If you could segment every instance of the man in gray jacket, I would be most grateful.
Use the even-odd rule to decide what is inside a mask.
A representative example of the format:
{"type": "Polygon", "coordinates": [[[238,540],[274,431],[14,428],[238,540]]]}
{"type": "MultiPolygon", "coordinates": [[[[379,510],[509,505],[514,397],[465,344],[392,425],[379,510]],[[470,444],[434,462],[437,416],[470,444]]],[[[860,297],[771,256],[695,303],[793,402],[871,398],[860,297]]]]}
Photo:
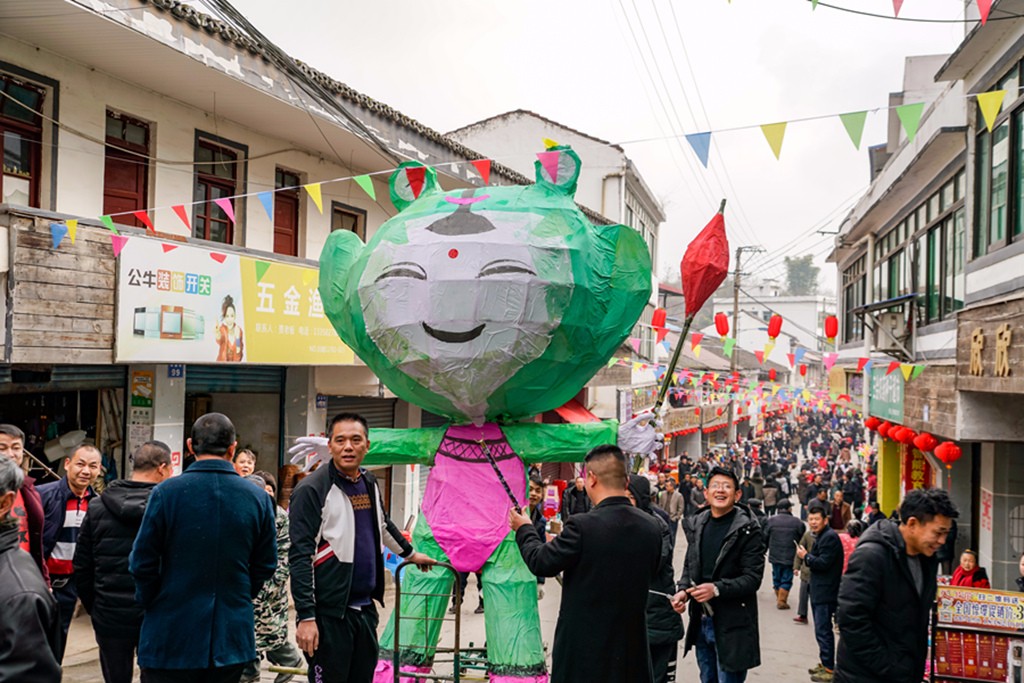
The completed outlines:
{"type": "Polygon", "coordinates": [[[665,488],[660,497],[660,506],[669,516],[671,521],[669,527],[671,533],[673,545],[675,544],[679,523],[683,516],[685,508],[685,502],[681,494],[677,489],[676,481],[671,477],[666,477],[665,488]]]}

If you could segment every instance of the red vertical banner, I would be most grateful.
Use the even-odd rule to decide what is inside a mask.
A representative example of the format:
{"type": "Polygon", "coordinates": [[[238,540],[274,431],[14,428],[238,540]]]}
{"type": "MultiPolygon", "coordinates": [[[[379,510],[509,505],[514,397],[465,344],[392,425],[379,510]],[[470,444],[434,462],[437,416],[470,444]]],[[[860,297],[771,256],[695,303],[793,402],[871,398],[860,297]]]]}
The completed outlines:
{"type": "Polygon", "coordinates": [[[910,445],[901,445],[902,455],[902,473],[903,493],[913,490],[932,486],[932,472],[931,467],[923,453],[910,445]]]}

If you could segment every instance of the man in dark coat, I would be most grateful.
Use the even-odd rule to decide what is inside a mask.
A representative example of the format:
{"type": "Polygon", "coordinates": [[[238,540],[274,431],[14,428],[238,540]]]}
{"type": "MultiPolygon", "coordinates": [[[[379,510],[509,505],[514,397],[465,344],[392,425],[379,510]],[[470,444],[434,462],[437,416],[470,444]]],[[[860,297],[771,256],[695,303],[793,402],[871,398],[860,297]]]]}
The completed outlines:
{"type": "Polygon", "coordinates": [[[651,683],[652,673],[647,634],[646,611],[649,590],[657,574],[662,554],[662,533],[652,516],[634,508],[626,496],[627,475],[625,456],[616,445],[594,447],[585,459],[587,468],[585,488],[594,505],[589,513],[570,516],[560,536],[547,544],[538,536],[528,517],[514,509],[510,511],[510,525],[516,533],[516,540],[525,563],[534,574],[552,577],[564,571],[564,581],[559,615],[554,637],[551,683],[592,683],[596,681],[614,681],[618,683],[651,683]]]}
{"type": "Polygon", "coordinates": [[[566,489],[562,498],[561,517],[563,522],[568,519],[571,515],[588,512],[592,508],[592,503],[585,490],[585,481],[583,477],[577,477],[573,486],[566,489]]]}
{"type": "Polygon", "coordinates": [[[33,557],[45,580],[49,585],[49,573],[44,559],[43,546],[44,513],[40,495],[34,485],[35,480],[27,474],[28,468],[24,461],[25,456],[24,447],[25,437],[22,429],[10,424],[0,424],[0,457],[8,457],[26,474],[9,515],[18,519],[19,525],[19,546],[33,557]]]}
{"type": "Polygon", "coordinates": [[[864,532],[851,556],[839,590],[837,618],[841,634],[834,680],[838,683],[915,683],[922,680],[928,651],[928,629],[936,588],[937,561],[933,555],[943,543],[959,513],[945,491],[937,489],[916,489],[907,493],[899,509],[901,524],[891,520],[879,521],[864,532]]]}
{"type": "Polygon", "coordinates": [[[748,669],[760,666],[759,638],[756,594],[763,576],[765,552],[760,528],[753,514],[738,502],[741,495],[737,478],[731,470],[716,467],[710,471],[707,491],[708,509],[695,516],[694,539],[688,548],[683,571],[672,605],[681,614],[689,601],[690,626],[686,634],[684,654],[696,645],[702,683],[743,683],[748,669]]]}
{"type": "Polygon", "coordinates": [[[144,611],[137,656],[148,682],[237,683],[246,664],[256,658],[253,600],[276,569],[276,531],[273,502],[266,492],[239,477],[231,462],[237,445],[232,421],[220,413],[209,413],[197,419],[187,443],[197,460],[188,471],[153,488],[129,561],[129,569],[137,584],[136,597],[144,611]]]}
{"type": "Polygon", "coordinates": [[[810,552],[799,546],[795,551],[810,569],[810,600],[816,640],[819,648],[819,664],[810,671],[814,683],[832,683],[835,665],[835,641],[833,625],[844,561],[844,552],[838,534],[830,527],[822,507],[812,507],[808,514],[808,524],[816,539],[810,552]]]}
{"type": "Polygon", "coordinates": [[[647,629],[652,665],[654,683],[665,683],[675,680],[675,675],[679,641],[684,633],[682,618],[672,607],[671,602],[665,596],[674,593],[674,572],[672,564],[675,539],[666,520],[667,513],[651,506],[650,481],[644,476],[629,474],[628,492],[631,501],[637,508],[654,516],[658,522],[662,537],[661,557],[658,573],[651,585],[652,592],[647,595],[647,629]]]}
{"type": "Polygon", "coordinates": [[[78,595],[90,616],[99,652],[101,669],[106,683],[131,683],[143,612],[135,599],[135,582],[129,571],[128,558],[143,518],[147,502],[154,486],[168,478],[172,474],[171,451],[167,445],[158,441],[149,441],[138,448],[133,457],[133,468],[131,480],[114,480],[89,509],[81,526],[73,562],[78,595]]]}
{"type": "Polygon", "coordinates": [[[772,581],[777,600],[777,609],[789,609],[788,598],[794,579],[793,565],[796,548],[805,531],[804,523],[791,514],[791,501],[784,497],[778,504],[778,514],[770,518],[766,525],[768,540],[768,560],[772,566],[772,581]]]}
{"type": "Polygon", "coordinates": [[[0,680],[22,683],[58,683],[61,678],[61,668],[58,659],[58,647],[61,637],[57,604],[29,554],[19,550],[19,520],[9,515],[24,479],[24,473],[13,460],[0,456],[0,614],[0,680]]]}

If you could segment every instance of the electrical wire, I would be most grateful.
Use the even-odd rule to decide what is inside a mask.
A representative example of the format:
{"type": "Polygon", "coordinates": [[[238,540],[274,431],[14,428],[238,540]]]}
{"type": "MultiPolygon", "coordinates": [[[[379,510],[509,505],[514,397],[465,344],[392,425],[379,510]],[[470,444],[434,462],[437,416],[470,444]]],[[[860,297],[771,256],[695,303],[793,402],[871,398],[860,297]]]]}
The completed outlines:
{"type": "MultiPolygon", "coordinates": [[[[817,6],[866,17],[885,19],[893,21],[920,23],[950,24],[961,23],[978,23],[978,20],[964,18],[960,19],[936,19],[893,16],[849,8],[818,1],[817,6]]],[[[993,9],[993,13],[1001,11],[1005,14],[1001,16],[989,15],[987,21],[998,21],[1018,19],[1024,18],[1024,15],[1015,15],[1007,14],[1005,10],[993,9]]],[[[806,2],[813,2],[813,0],[806,0],[806,2]]]]}

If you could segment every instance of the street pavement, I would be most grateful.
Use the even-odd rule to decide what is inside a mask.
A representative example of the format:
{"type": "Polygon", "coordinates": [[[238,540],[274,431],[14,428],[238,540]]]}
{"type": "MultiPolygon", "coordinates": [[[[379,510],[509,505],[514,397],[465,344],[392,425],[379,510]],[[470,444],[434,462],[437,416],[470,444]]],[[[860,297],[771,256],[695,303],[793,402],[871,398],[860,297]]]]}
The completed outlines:
{"type": "MultiPolygon", "coordinates": [[[[766,562],[765,576],[758,594],[759,618],[762,666],[749,672],[748,681],[809,681],[807,670],[817,664],[817,650],[812,626],[796,624],[792,621],[795,611],[798,583],[794,587],[790,602],[795,609],[781,611],[776,609],[771,583],[771,568],[766,562]]],[[[102,681],[98,659],[98,653],[88,617],[84,612],[72,623],[65,662],[64,681],[70,683],[90,683],[102,681]]],[[[462,611],[462,647],[468,647],[471,642],[478,648],[485,642],[484,616],[472,613],[478,602],[476,579],[471,576],[462,611]]],[[[548,580],[544,588],[545,596],[539,603],[543,637],[550,664],[550,649],[558,613],[560,586],[555,580],[548,580]]],[[[700,681],[693,651],[683,659],[681,641],[677,681],[687,683],[700,681]]],[[[387,606],[382,612],[380,622],[382,631],[395,600],[393,586],[390,581],[385,599],[387,606]]],[[[677,578],[681,569],[685,548],[685,538],[679,532],[674,565],[677,578]]],[[[454,631],[453,624],[445,623],[442,633],[442,646],[451,646],[454,631]]],[[[267,670],[265,661],[261,683],[271,683],[276,676],[267,670]]],[[[463,680],[482,680],[478,674],[469,674],[476,677],[463,680]]]]}

